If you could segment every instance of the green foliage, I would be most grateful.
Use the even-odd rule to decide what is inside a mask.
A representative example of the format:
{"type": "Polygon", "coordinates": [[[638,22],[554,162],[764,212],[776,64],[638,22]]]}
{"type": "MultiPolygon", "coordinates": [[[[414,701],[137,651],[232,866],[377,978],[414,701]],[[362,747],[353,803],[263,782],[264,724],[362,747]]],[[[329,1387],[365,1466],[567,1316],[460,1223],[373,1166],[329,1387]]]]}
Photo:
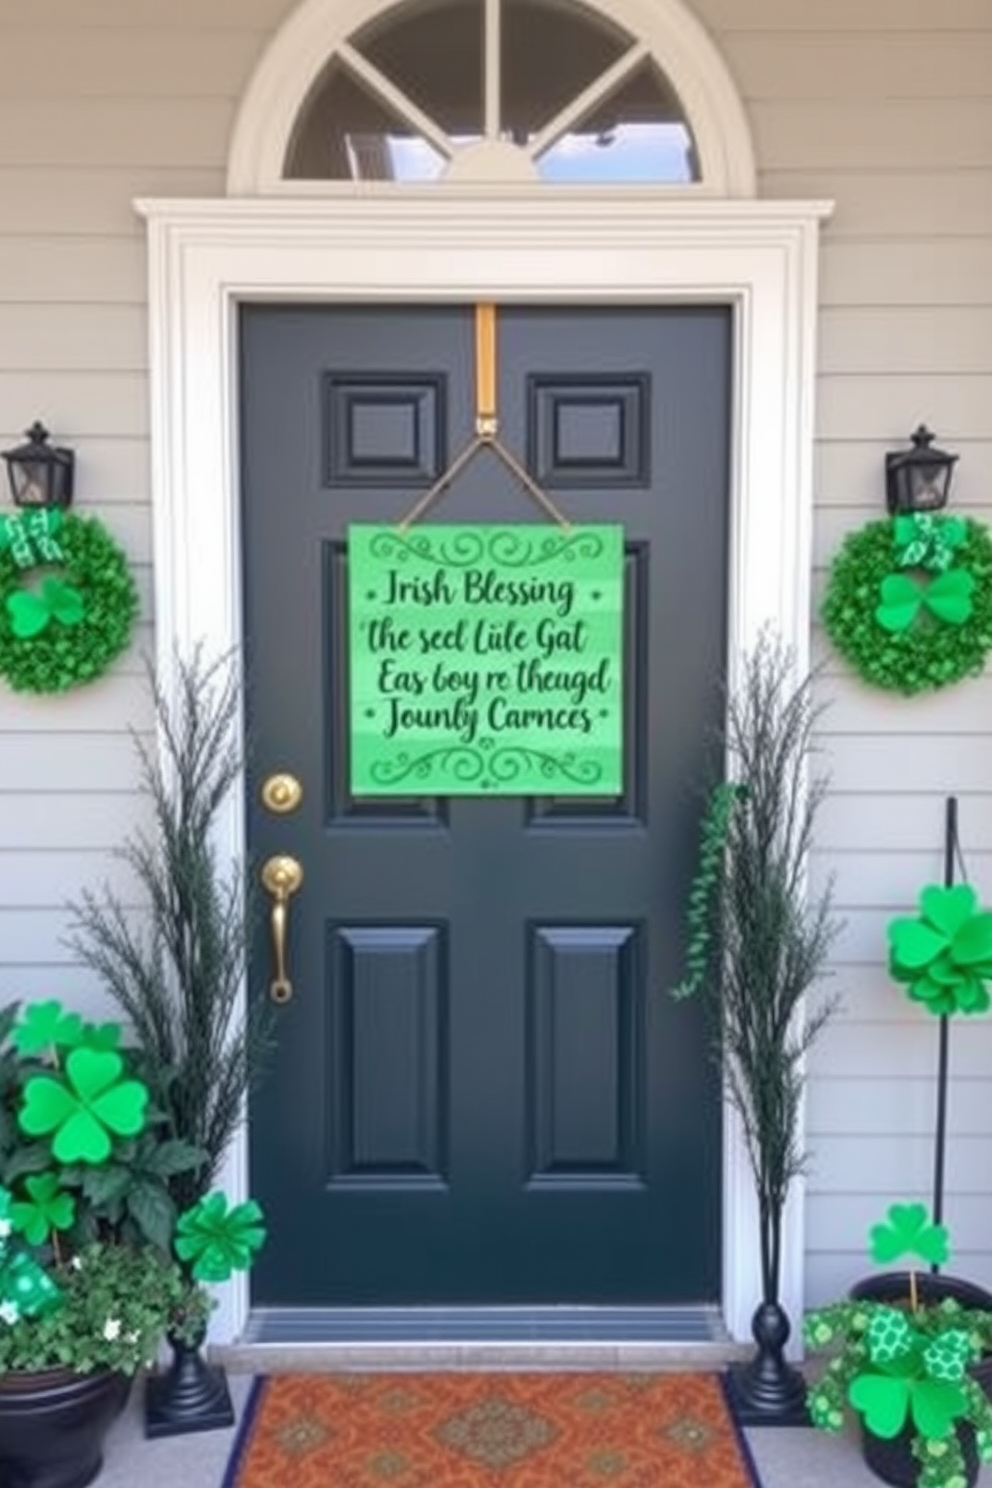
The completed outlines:
{"type": "Polygon", "coordinates": [[[20,566],[11,547],[0,547],[0,631],[0,673],[14,690],[41,693],[60,692],[101,675],[128,643],[138,608],[138,593],[124,553],[100,520],[64,513],[58,529],[58,545],[62,555],[54,573],[44,571],[35,579],[35,569],[20,566]]]}
{"type": "Polygon", "coordinates": [[[186,1208],[210,1189],[244,1109],[245,1097],[262,1070],[270,1044],[271,1010],[261,999],[242,1016],[238,999],[246,962],[249,914],[245,884],[233,868],[220,865],[214,843],[218,814],[239,775],[237,674],[230,657],[207,665],[198,649],[189,661],[177,660],[174,704],[152,677],[161,751],[155,754],[138,742],[144,784],[154,812],[154,833],[132,835],[119,854],[134,872],[151,907],[150,927],[143,930],[109,889],[85,894],[75,909],[71,948],[95,972],[132,1027],[142,1056],[141,1073],[151,1088],[154,1104],[166,1114],[172,1137],[207,1154],[202,1169],[162,1175],[178,1208],[186,1208]]]}
{"type": "Polygon", "coordinates": [[[888,923],[890,975],[906,985],[907,995],[937,1015],[959,1013],[984,1013],[991,1006],[986,981],[992,978],[992,912],[978,909],[977,897],[969,885],[961,884],[951,887],[928,885],[920,893],[920,914],[918,918],[899,917],[888,923]]]}
{"type": "Polygon", "coordinates": [[[868,684],[910,695],[939,688],[980,672],[992,647],[992,540],[985,526],[971,519],[935,519],[952,541],[954,566],[930,578],[927,571],[935,569],[932,534],[915,553],[907,529],[887,519],[874,521],[847,536],[832,565],[822,612],[824,625],[835,646],[868,684]],[[918,560],[913,576],[893,573],[907,551],[918,560]]]}
{"type": "Polygon", "coordinates": [[[0,1324],[0,1372],[65,1367],[81,1372],[107,1368],[131,1375],[152,1361],[159,1341],[177,1316],[186,1324],[194,1313],[202,1323],[211,1306],[205,1294],[191,1287],[178,1266],[154,1248],[98,1243],[84,1248],[52,1272],[61,1294],[60,1304],[34,1317],[22,1316],[11,1323],[0,1324]]]}
{"type": "Polygon", "coordinates": [[[701,828],[698,868],[690,889],[687,919],[686,975],[681,983],[673,989],[672,995],[679,1000],[696,994],[704,985],[713,953],[713,905],[719,889],[732,813],[743,788],[732,782],[721,782],[711,791],[701,828]]]}
{"type": "Polygon", "coordinates": [[[728,699],[724,743],[732,783],[723,793],[718,814],[703,842],[707,860],[701,867],[702,891],[689,909],[696,964],[690,960],[690,977],[706,962],[702,985],[712,1004],[713,1022],[727,1096],[740,1116],[758,1197],[764,1300],[778,1298],[781,1216],[790,1183],[802,1170],[805,1158],[798,1141],[805,1055],[834,1007],[830,999],[809,1010],[804,997],[822,974],[837,926],[832,915],[830,889],[813,896],[807,888],[806,866],[815,818],[826,782],[807,778],[816,716],[810,676],[795,681],[793,657],[766,631],[744,663],[738,687],[728,699]],[[717,954],[709,956],[709,940],[700,945],[700,916],[704,899],[711,905],[710,931],[717,954]]]}

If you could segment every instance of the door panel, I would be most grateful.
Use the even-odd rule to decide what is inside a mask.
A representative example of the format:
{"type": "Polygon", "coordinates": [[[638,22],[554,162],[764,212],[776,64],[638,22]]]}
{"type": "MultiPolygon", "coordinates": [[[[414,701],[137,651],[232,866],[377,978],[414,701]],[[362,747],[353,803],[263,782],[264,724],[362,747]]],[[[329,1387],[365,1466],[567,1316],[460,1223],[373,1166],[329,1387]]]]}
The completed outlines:
{"type": "MultiPolygon", "coordinates": [[[[281,1010],[273,1075],[251,1103],[251,1188],[268,1210],[271,1238],[252,1276],[256,1305],[707,1301],[718,1298],[720,1263],[720,1094],[699,1006],[672,1003],[664,991],[679,976],[683,909],[693,866],[707,735],[719,721],[724,670],[730,319],[722,308],[501,309],[499,321],[499,430],[573,520],[625,524],[625,784],[620,798],[353,799],[348,790],[346,524],[398,521],[474,430],[472,308],[250,307],[241,320],[244,591],[250,757],[248,827],[252,863],[280,851],[299,857],[307,877],[291,908],[290,960],[296,994],[281,1010]],[[260,806],[261,781],[274,770],[290,770],[305,786],[301,810],[278,818],[260,806]]],[[[426,518],[442,521],[544,521],[542,512],[484,452],[426,518]]],[[[271,950],[263,926],[253,953],[251,996],[267,996],[271,950]]]]}

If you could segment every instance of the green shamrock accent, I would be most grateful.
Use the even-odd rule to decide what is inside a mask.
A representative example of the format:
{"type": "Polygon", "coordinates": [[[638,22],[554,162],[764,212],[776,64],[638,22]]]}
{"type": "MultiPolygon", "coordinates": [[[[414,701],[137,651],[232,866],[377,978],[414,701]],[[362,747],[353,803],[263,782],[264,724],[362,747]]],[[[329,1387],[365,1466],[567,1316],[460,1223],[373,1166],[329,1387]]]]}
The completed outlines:
{"type": "Polygon", "coordinates": [[[926,1439],[941,1440],[951,1434],[955,1420],[966,1413],[967,1401],[962,1386],[945,1381],[884,1374],[861,1373],[853,1379],[848,1390],[848,1398],[852,1406],[863,1414],[867,1426],[879,1437],[891,1440],[903,1429],[910,1414],[916,1431],[926,1439]]]}
{"type": "Polygon", "coordinates": [[[896,1204],[890,1206],[887,1212],[889,1223],[872,1226],[870,1233],[870,1252],[874,1261],[887,1265],[902,1255],[911,1254],[925,1262],[939,1265],[947,1262],[949,1254],[949,1238],[946,1226],[930,1223],[927,1206],[921,1203],[896,1204]]]}
{"type": "Polygon", "coordinates": [[[905,1314],[893,1308],[880,1308],[871,1319],[867,1334],[870,1357],[874,1363],[883,1364],[891,1363],[912,1351],[914,1335],[905,1314]]]}
{"type": "Polygon", "coordinates": [[[216,1192],[201,1200],[181,1215],[177,1221],[174,1248],[179,1259],[192,1263],[192,1275],[196,1280],[208,1282],[226,1281],[234,1270],[247,1269],[252,1263],[254,1254],[264,1242],[266,1235],[262,1212],[256,1201],[248,1200],[228,1210],[224,1193],[216,1192]]]}
{"type": "Polygon", "coordinates": [[[82,595],[76,587],[54,575],[48,575],[42,581],[38,592],[20,588],[6,597],[6,603],[13,633],[19,639],[29,639],[41,633],[53,619],[68,627],[79,624],[84,619],[85,607],[82,595]]]}
{"type": "Polygon", "coordinates": [[[61,1292],[43,1269],[27,1251],[19,1250],[13,1256],[0,1258],[0,1303],[5,1303],[16,1314],[34,1316],[49,1309],[61,1300],[61,1292]]]}
{"type": "Polygon", "coordinates": [[[62,1047],[75,1047],[81,1041],[82,1021],[77,1014],[66,1013],[61,1003],[55,1000],[31,1004],[25,1008],[11,1036],[12,1042],[21,1054],[35,1054],[62,1047]]]}
{"type": "Polygon", "coordinates": [[[61,1189],[58,1176],[53,1173],[44,1173],[25,1178],[25,1187],[30,1199],[14,1202],[11,1209],[11,1216],[15,1229],[23,1233],[29,1243],[36,1246],[44,1244],[52,1230],[68,1230],[73,1223],[75,1216],[75,1201],[72,1195],[61,1189]]]}
{"type": "Polygon", "coordinates": [[[956,517],[938,517],[926,512],[895,516],[893,525],[897,564],[901,567],[916,567],[939,573],[950,569],[955,559],[954,550],[965,541],[967,530],[964,520],[956,517]]]}
{"type": "Polygon", "coordinates": [[[881,582],[880,601],[875,611],[875,617],[880,625],[889,632],[896,633],[907,630],[913,625],[921,610],[928,611],[937,619],[953,625],[963,625],[972,613],[975,582],[973,575],[967,569],[955,569],[943,573],[922,585],[906,574],[890,574],[881,582]]]}
{"type": "Polygon", "coordinates": [[[992,913],[978,909],[977,897],[971,886],[963,884],[948,888],[928,884],[921,892],[919,918],[897,918],[888,925],[890,975],[897,981],[907,985],[907,994],[936,1014],[985,1012],[992,1002],[985,982],[992,977],[992,913]]]}
{"type": "Polygon", "coordinates": [[[962,1329],[953,1329],[932,1340],[923,1351],[923,1360],[927,1375],[933,1379],[957,1383],[964,1378],[967,1365],[974,1353],[967,1332],[962,1329]]]}
{"type": "Polygon", "coordinates": [[[113,1148],[109,1133],[127,1137],[138,1134],[145,1125],[148,1089],[140,1080],[121,1080],[123,1061],[117,1053],[85,1047],[76,1048],[66,1058],[65,1075],[38,1075],[27,1081],[19,1121],[22,1129],[32,1136],[46,1136],[54,1132],[52,1148],[54,1156],[62,1163],[80,1161],[99,1165],[108,1158],[113,1148]]]}

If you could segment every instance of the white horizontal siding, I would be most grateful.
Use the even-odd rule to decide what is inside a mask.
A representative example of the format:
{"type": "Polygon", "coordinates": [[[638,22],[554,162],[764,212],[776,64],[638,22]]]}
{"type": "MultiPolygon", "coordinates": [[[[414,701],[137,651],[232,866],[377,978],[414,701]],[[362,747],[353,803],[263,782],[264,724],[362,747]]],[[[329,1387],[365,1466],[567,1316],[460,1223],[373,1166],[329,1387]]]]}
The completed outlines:
{"type": "Polygon", "coordinates": [[[852,48],[849,31],[835,34],[821,31],[811,46],[809,34],[798,30],[779,33],[772,48],[764,35],[735,31],[722,34],[723,50],[748,101],[831,100],[847,104],[897,100],[992,98],[992,29],[918,33],[889,31],[863,34],[852,48]]]}

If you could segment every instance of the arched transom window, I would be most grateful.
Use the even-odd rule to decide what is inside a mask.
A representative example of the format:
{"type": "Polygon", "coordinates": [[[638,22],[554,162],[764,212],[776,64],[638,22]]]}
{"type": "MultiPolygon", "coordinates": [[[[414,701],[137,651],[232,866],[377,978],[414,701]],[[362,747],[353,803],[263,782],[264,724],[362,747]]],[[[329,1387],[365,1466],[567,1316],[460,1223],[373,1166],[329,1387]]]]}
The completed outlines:
{"type": "Polygon", "coordinates": [[[336,48],[309,88],[290,135],[281,174],[289,181],[540,180],[551,183],[658,183],[687,186],[700,179],[697,151],[686,113],[675,89],[645,43],[603,13],[571,0],[405,0],[359,26],[336,48]]]}

